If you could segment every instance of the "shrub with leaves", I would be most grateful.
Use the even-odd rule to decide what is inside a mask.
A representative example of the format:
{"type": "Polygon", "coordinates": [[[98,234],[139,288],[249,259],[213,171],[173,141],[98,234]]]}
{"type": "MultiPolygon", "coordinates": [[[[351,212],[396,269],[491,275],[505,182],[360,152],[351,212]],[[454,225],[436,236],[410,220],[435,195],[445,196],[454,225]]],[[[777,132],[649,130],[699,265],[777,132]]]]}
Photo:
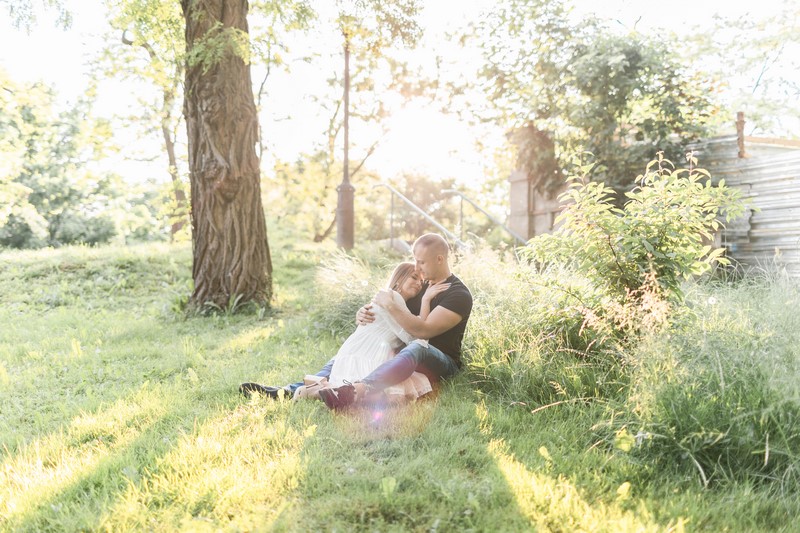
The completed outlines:
{"type": "Polygon", "coordinates": [[[709,243],[724,220],[729,221],[743,214],[744,208],[740,191],[727,187],[723,180],[714,184],[708,172],[695,167],[696,159],[689,157],[690,168],[678,168],[660,154],[658,158],[647,165],[645,173],[636,178],[636,187],[626,194],[627,200],[622,208],[615,207],[613,190],[601,183],[587,181],[592,165],[579,165],[577,175],[570,178],[570,186],[561,198],[568,205],[557,219],[558,229],[552,234],[535,237],[523,251],[524,256],[542,263],[570,264],[619,302],[635,299],[647,282],[648,276],[653,276],[667,299],[681,298],[681,282],[691,277],[708,271],[715,262],[726,264],[722,248],[714,249],[709,243]]]}

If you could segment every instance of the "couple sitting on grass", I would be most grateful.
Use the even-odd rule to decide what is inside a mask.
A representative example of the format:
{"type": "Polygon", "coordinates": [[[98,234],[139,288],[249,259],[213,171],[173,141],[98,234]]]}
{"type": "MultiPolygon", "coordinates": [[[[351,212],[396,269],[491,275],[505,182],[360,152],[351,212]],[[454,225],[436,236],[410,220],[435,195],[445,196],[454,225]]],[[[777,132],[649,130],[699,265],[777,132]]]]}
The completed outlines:
{"type": "Polygon", "coordinates": [[[372,303],[361,307],[356,315],[358,328],[344,343],[336,355],[314,376],[307,376],[305,381],[281,387],[271,387],[253,383],[242,383],[239,391],[246,395],[256,392],[275,398],[282,394],[322,399],[330,409],[342,409],[352,404],[412,401],[432,391],[432,383],[455,375],[461,367],[460,352],[466,325],[472,309],[472,295],[462,281],[450,272],[447,242],[438,234],[427,234],[418,238],[413,245],[414,263],[400,263],[393,272],[387,289],[379,290],[372,303]]]}

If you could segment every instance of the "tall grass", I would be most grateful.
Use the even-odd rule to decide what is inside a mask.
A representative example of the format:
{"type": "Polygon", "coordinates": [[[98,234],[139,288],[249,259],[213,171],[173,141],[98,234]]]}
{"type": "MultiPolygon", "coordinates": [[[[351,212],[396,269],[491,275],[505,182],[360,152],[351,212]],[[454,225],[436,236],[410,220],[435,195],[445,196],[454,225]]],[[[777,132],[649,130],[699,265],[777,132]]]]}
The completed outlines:
{"type": "Polygon", "coordinates": [[[636,364],[632,366],[632,389],[623,407],[627,415],[622,417],[637,436],[634,453],[661,466],[682,465],[695,471],[703,485],[724,481],[746,481],[777,484],[782,490],[795,491],[800,487],[800,354],[800,294],[797,283],[787,280],[750,279],[736,284],[693,284],[684,310],[666,333],[644,339],[635,354],[636,364]]]}
{"type": "MultiPolygon", "coordinates": [[[[488,393],[536,407],[591,402],[606,404],[606,419],[596,424],[597,435],[613,449],[629,451],[649,469],[691,471],[704,487],[721,480],[775,484],[783,490],[797,490],[800,471],[800,295],[797,282],[784,277],[752,278],[737,283],[693,282],[686,284],[687,300],[672,307],[668,320],[656,328],[640,328],[640,335],[623,340],[604,334],[603,324],[590,323],[584,310],[586,302],[602,298],[578,274],[564,270],[535,271],[531,266],[486,250],[460,258],[456,267],[475,292],[476,304],[466,340],[468,368],[475,384],[488,393]]],[[[615,320],[611,314],[600,319],[615,320]]]]}
{"type": "Polygon", "coordinates": [[[603,296],[587,280],[568,271],[554,267],[539,273],[529,265],[518,262],[510,252],[502,256],[486,248],[458,258],[455,268],[472,289],[475,303],[465,342],[468,367],[477,385],[487,392],[499,394],[508,399],[541,405],[566,401],[594,401],[617,396],[624,387],[625,375],[620,364],[620,348],[618,340],[595,327],[586,327],[585,309],[603,296]]]}
{"type": "Polygon", "coordinates": [[[380,279],[381,274],[364,260],[341,252],[335,252],[321,262],[315,276],[314,295],[315,304],[311,308],[314,328],[319,332],[329,334],[337,338],[343,338],[352,333],[355,326],[354,322],[356,313],[361,306],[371,301],[377,290],[385,284],[385,280],[380,279]]]}

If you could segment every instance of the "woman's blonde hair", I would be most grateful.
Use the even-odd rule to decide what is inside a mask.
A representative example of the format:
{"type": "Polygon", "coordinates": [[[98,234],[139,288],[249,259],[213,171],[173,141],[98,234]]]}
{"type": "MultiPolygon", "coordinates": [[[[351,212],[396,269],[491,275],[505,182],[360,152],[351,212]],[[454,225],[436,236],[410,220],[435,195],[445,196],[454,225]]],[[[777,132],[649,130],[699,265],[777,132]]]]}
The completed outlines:
{"type": "Polygon", "coordinates": [[[398,291],[402,285],[415,270],[415,264],[410,262],[401,262],[394,270],[389,280],[387,288],[391,290],[398,291]]]}

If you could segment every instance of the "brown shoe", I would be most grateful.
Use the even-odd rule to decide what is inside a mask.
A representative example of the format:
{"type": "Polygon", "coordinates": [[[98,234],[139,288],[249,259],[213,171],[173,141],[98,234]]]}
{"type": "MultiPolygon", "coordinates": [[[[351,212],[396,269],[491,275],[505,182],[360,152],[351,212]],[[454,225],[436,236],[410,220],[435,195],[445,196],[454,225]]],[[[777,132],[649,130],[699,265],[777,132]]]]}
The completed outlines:
{"type": "Polygon", "coordinates": [[[339,387],[333,388],[324,388],[319,391],[320,398],[324,401],[326,406],[332,410],[340,410],[348,407],[354,403],[356,398],[355,388],[350,382],[345,382],[345,384],[339,387]]]}

